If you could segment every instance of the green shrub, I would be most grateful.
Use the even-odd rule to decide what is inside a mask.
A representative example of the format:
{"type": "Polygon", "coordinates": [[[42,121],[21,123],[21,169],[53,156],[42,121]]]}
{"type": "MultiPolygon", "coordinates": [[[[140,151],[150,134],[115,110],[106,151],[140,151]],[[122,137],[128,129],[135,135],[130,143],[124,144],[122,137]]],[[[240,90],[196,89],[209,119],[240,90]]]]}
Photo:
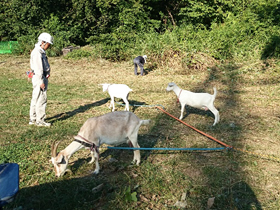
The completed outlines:
{"type": "Polygon", "coordinates": [[[67,59],[79,59],[88,57],[92,56],[92,53],[90,51],[82,49],[76,49],[78,50],[74,50],[68,53],[65,57],[67,59]]]}
{"type": "MultiPolygon", "coordinates": [[[[62,2],[58,3],[52,0],[47,5],[56,5],[58,8],[45,8],[46,5],[37,2],[27,4],[20,0],[15,0],[12,5],[5,1],[0,4],[3,11],[13,11],[17,14],[10,12],[11,17],[4,13],[0,13],[0,27],[0,39],[16,39],[20,43],[15,53],[28,55],[33,48],[41,32],[48,32],[54,36],[54,45],[46,52],[50,56],[59,56],[64,47],[77,44],[82,45],[91,44],[94,49],[90,54],[113,61],[130,60],[135,56],[146,54],[158,61],[166,60],[168,52],[176,52],[177,54],[204,52],[219,60],[231,59],[279,57],[279,2],[271,0],[261,0],[249,1],[245,4],[243,0],[232,1],[228,0],[206,1],[200,1],[188,0],[171,2],[165,1],[137,1],[133,0],[125,1],[97,1],[95,5],[90,1],[74,1],[70,3],[62,2]],[[46,9],[38,19],[34,22],[36,11],[42,8],[46,9]],[[25,4],[24,10],[19,9],[25,4]]],[[[90,57],[89,52],[80,51],[68,56],[68,58],[90,57]]]]}
{"type": "Polygon", "coordinates": [[[19,44],[17,48],[14,51],[15,54],[20,54],[29,55],[33,49],[38,40],[38,36],[43,32],[47,32],[51,34],[54,38],[54,42],[51,46],[46,52],[48,56],[56,56],[61,55],[61,51],[65,46],[69,46],[70,44],[71,31],[68,31],[64,24],[60,21],[58,17],[51,15],[50,18],[41,23],[41,29],[37,30],[36,27],[29,31],[30,32],[26,35],[22,35],[17,39],[19,44]]]}

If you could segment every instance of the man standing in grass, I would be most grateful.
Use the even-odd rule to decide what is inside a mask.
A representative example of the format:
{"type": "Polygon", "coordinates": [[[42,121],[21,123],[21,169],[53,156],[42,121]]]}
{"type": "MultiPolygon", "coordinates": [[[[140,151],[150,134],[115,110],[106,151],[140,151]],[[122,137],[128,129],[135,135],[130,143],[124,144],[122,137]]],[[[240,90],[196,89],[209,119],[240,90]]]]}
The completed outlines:
{"type": "Polygon", "coordinates": [[[51,124],[44,121],[46,115],[47,95],[48,79],[50,75],[50,66],[45,52],[53,42],[53,38],[50,34],[46,33],[41,33],[38,38],[38,42],[35,47],[31,53],[30,63],[31,69],[33,73],[32,81],[33,89],[31,102],[30,107],[30,119],[29,124],[32,125],[34,124],[38,126],[50,126],[51,124]]]}

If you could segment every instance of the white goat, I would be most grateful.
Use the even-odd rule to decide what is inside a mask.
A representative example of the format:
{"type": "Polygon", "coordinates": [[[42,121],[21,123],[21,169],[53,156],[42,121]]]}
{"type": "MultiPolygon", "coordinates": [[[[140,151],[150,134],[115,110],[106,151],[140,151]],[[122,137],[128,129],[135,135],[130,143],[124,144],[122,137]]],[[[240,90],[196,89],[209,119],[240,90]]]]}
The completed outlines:
{"type": "Polygon", "coordinates": [[[125,110],[123,111],[129,111],[129,105],[128,98],[129,92],[133,91],[127,85],[123,84],[101,84],[103,87],[103,92],[108,91],[109,94],[111,98],[111,100],[109,108],[113,107],[112,111],[116,110],[115,109],[114,102],[114,97],[119,98],[120,98],[124,101],[125,105],[125,110]]]}
{"type": "MultiPolygon", "coordinates": [[[[83,125],[78,133],[78,135],[74,137],[75,140],[71,143],[63,150],[62,150],[56,155],[59,142],[56,145],[53,141],[51,152],[52,156],[51,160],[54,166],[55,174],[58,177],[63,175],[67,171],[71,171],[68,169],[66,169],[71,155],[80,149],[86,147],[91,147],[91,154],[92,158],[90,162],[91,164],[95,159],[96,167],[94,173],[98,174],[100,169],[98,160],[99,156],[99,146],[103,144],[114,145],[121,144],[127,142],[131,146],[136,148],[140,148],[137,141],[138,135],[138,131],[141,125],[146,125],[150,123],[150,120],[141,120],[132,112],[117,111],[115,112],[111,112],[101,116],[97,117],[89,118],[83,125]]],[[[134,150],[134,154],[133,163],[134,161],[138,166],[140,162],[140,150],[134,150]]]]}
{"type": "Polygon", "coordinates": [[[220,119],[218,110],[214,107],[214,101],[216,97],[217,93],[215,86],[213,89],[215,94],[211,95],[207,93],[196,93],[181,89],[173,82],[170,82],[165,90],[169,91],[173,90],[181,104],[181,115],[179,119],[182,120],[183,116],[185,105],[188,105],[195,108],[203,109],[206,111],[209,109],[214,115],[215,116],[215,120],[213,126],[215,126],[217,122],[218,123],[220,119]]]}

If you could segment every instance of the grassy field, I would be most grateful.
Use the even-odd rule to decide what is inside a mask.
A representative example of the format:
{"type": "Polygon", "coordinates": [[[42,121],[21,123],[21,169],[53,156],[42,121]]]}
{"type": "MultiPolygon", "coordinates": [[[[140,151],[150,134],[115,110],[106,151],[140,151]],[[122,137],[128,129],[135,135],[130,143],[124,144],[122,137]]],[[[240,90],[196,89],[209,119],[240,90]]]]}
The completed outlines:
{"type": "MultiPolygon", "coordinates": [[[[17,162],[20,167],[20,190],[15,200],[3,208],[20,210],[25,209],[101,209],[180,209],[174,204],[179,200],[189,209],[266,209],[280,209],[280,184],[279,180],[280,146],[279,142],[280,130],[280,62],[273,60],[265,61],[221,63],[202,54],[197,54],[194,62],[189,62],[188,67],[182,65],[181,60],[188,59],[177,56],[170,56],[167,63],[157,63],[151,57],[146,65],[146,76],[134,76],[132,62],[113,63],[102,59],[69,60],[59,57],[49,58],[52,69],[48,91],[47,122],[53,123],[50,128],[32,126],[28,125],[32,86],[25,73],[29,68],[29,58],[23,57],[0,56],[0,87],[1,93],[0,116],[0,162],[17,162]],[[102,92],[101,83],[124,83],[134,90],[129,97],[130,104],[140,105],[163,105],[166,111],[177,117],[180,115],[180,107],[176,102],[175,93],[164,91],[171,80],[181,88],[197,92],[208,92],[213,94],[213,87],[216,86],[218,93],[215,104],[220,113],[220,122],[213,128],[214,119],[211,113],[187,107],[188,112],[183,121],[220,140],[244,151],[231,150],[213,151],[141,151],[141,163],[139,167],[132,165],[133,151],[101,149],[100,163],[101,169],[100,174],[92,175],[95,165],[88,164],[90,157],[88,150],[80,150],[71,157],[69,167],[73,171],[60,178],[55,177],[50,159],[51,153],[50,148],[53,141],[63,140],[59,147],[59,151],[70,143],[88,117],[98,116],[109,112],[109,94],[102,92]],[[208,202],[215,198],[212,207],[208,202]]],[[[214,148],[222,146],[173,119],[154,107],[130,107],[131,109],[139,118],[153,120],[149,126],[142,126],[139,132],[139,143],[140,147],[171,148],[214,148]]],[[[123,106],[117,105],[117,110],[124,110],[123,106]]]]}

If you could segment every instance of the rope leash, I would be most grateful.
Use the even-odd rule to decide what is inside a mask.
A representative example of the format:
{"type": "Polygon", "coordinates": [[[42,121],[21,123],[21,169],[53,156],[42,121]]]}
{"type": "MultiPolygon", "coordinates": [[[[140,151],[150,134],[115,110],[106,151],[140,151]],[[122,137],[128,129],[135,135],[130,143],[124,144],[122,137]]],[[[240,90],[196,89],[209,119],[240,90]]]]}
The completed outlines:
{"type": "Polygon", "coordinates": [[[253,155],[262,157],[266,159],[273,160],[279,162],[280,162],[280,158],[274,157],[269,155],[261,154],[253,152],[246,150],[241,149],[228,145],[223,142],[222,142],[211,136],[197,129],[192,126],[189,125],[183,121],[175,117],[164,110],[160,107],[155,107],[158,109],[162,111],[166,114],[180,122],[196,131],[201,134],[211,139],[224,146],[228,149],[232,149],[238,151],[246,153],[253,155]]]}
{"type": "MultiPolygon", "coordinates": [[[[227,145],[225,143],[224,146],[226,147],[214,148],[142,148],[124,147],[101,147],[103,148],[112,149],[129,150],[167,150],[172,151],[170,150],[177,151],[209,151],[222,150],[229,149],[231,148],[227,145]]],[[[141,107],[155,107],[161,110],[166,113],[168,112],[164,111],[164,109],[165,109],[163,105],[143,105],[129,104],[130,106],[141,107]]],[[[125,106],[125,104],[117,102],[114,102],[122,106],[125,106]]],[[[184,122],[174,117],[176,119],[183,123],[185,123],[184,122]]],[[[221,141],[222,145],[223,145],[223,144],[221,141]]],[[[206,135],[208,134],[203,134],[206,135]]],[[[171,114],[170,116],[172,116],[171,114]]]]}
{"type": "Polygon", "coordinates": [[[160,107],[155,107],[157,108],[164,112],[166,114],[180,122],[185,125],[191,128],[197,132],[211,139],[224,146],[227,148],[231,148],[233,147],[229,145],[224,143],[225,142],[222,142],[211,136],[203,132],[188,124],[172,115],[167,112],[160,107]]]}
{"type": "Polygon", "coordinates": [[[205,151],[210,150],[208,151],[219,150],[223,150],[228,149],[223,147],[219,148],[138,148],[122,147],[107,147],[107,149],[113,149],[130,150],[167,150],[184,151],[205,151]]]}
{"type": "Polygon", "coordinates": [[[211,151],[226,150],[230,150],[232,149],[240,152],[247,153],[252,155],[259,156],[265,159],[272,160],[277,161],[275,162],[280,162],[280,159],[272,156],[261,154],[253,152],[246,150],[241,149],[233,147],[229,148],[230,147],[211,148],[141,148],[123,147],[112,147],[106,146],[108,147],[101,147],[99,148],[106,149],[125,150],[139,150],[160,151],[160,150],[163,151],[211,151]]]}
{"type": "MultiPolygon", "coordinates": [[[[139,148],[119,147],[106,147],[109,149],[114,149],[133,150],[169,150],[194,151],[205,150],[205,151],[209,150],[213,151],[218,150],[226,150],[224,149],[230,150],[232,149],[241,152],[261,157],[263,158],[280,162],[280,158],[274,157],[270,155],[268,155],[257,153],[242,149],[234,147],[223,142],[203,132],[188,124],[172,115],[164,110],[164,106],[160,105],[137,105],[133,104],[132,106],[130,103],[130,106],[147,107],[154,107],[160,110],[169,116],[194,130],[199,133],[224,146],[225,147],[217,148],[139,148]]],[[[126,105],[121,103],[117,102],[116,103],[122,106],[126,105]]]]}
{"type": "MultiPolygon", "coordinates": [[[[164,109],[165,109],[162,105],[158,104],[159,105],[140,105],[132,104],[134,105],[130,104],[129,105],[129,106],[138,107],[159,107],[159,106],[163,108],[164,109]]],[[[125,106],[125,104],[117,102],[114,102],[122,106],[125,106]]]]}
{"type": "Polygon", "coordinates": [[[272,160],[277,161],[275,162],[280,162],[280,158],[274,157],[270,155],[262,154],[253,152],[246,150],[245,150],[238,148],[233,147],[232,149],[233,149],[240,152],[247,153],[252,155],[259,156],[265,159],[272,160]]]}

